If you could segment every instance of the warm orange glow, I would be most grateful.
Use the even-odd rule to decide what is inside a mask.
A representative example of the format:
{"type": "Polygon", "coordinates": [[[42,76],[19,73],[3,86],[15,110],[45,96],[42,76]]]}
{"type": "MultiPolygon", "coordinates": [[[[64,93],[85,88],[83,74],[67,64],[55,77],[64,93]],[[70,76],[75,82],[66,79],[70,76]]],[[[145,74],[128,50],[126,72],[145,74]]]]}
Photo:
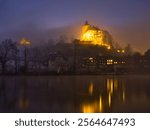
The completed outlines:
{"type": "Polygon", "coordinates": [[[109,46],[106,48],[109,50],[112,48],[109,46]]]}
{"type": "Polygon", "coordinates": [[[113,59],[109,59],[108,61],[107,59],[107,65],[112,65],[113,63],[113,59]]]}
{"type": "Polygon", "coordinates": [[[103,105],[102,100],[102,96],[100,94],[99,103],[99,111],[102,112],[103,110],[103,105]]]}
{"type": "Polygon", "coordinates": [[[110,86],[111,84],[110,89],[111,87],[110,91],[112,95],[113,93],[113,80],[111,80],[111,83],[110,86]]]}
{"type": "Polygon", "coordinates": [[[92,113],[99,112],[103,112],[103,104],[102,97],[100,94],[99,101],[95,101],[91,103],[86,103],[82,105],[82,109],[81,107],[83,113],[92,113]]]}
{"type": "Polygon", "coordinates": [[[92,81],[89,86],[89,94],[92,95],[93,93],[94,86],[92,81]]]}
{"type": "Polygon", "coordinates": [[[122,50],[122,53],[125,53],[125,50],[122,50]]]}
{"type": "Polygon", "coordinates": [[[21,45],[27,45],[31,44],[30,41],[24,38],[22,38],[20,42],[21,45]]]}
{"type": "Polygon", "coordinates": [[[82,109],[83,109],[83,113],[94,113],[95,111],[95,105],[91,104],[87,104],[89,105],[84,105],[82,109]]]}
{"type": "Polygon", "coordinates": [[[105,47],[109,50],[111,49],[111,47],[108,39],[110,39],[110,38],[107,33],[103,30],[99,29],[98,27],[92,26],[86,22],[84,26],[83,24],[82,30],[81,39],[79,39],[85,43],[89,43],[88,44],[90,43],[96,45],[104,46],[105,47]]]}
{"type": "Polygon", "coordinates": [[[114,84],[113,79],[107,79],[107,91],[112,94],[113,94],[114,88],[114,84]]]}
{"type": "Polygon", "coordinates": [[[87,32],[83,34],[82,39],[84,41],[92,41],[93,39],[93,32],[91,31],[87,31],[87,32]]]}
{"type": "Polygon", "coordinates": [[[93,92],[94,86],[92,82],[90,83],[88,88],[89,90],[89,95],[93,95],[90,97],[88,95],[88,98],[95,97],[95,100],[92,101],[92,100],[87,101],[82,104],[81,105],[81,111],[85,113],[91,113],[100,112],[104,112],[108,110],[108,111],[112,109],[113,103],[113,101],[119,98],[119,101],[121,96],[121,100],[124,104],[126,100],[126,97],[125,84],[124,80],[120,82],[119,81],[117,78],[112,77],[111,79],[111,77],[106,79],[106,84],[105,84],[107,88],[106,90],[107,90],[105,94],[103,93],[98,93],[100,94],[96,96],[92,94],[94,93],[93,92]],[[120,88],[119,86],[120,84],[120,88]]]}
{"type": "Polygon", "coordinates": [[[108,102],[110,108],[111,106],[111,93],[109,93],[108,98],[108,102]]]}
{"type": "Polygon", "coordinates": [[[123,49],[118,49],[117,52],[120,53],[125,53],[125,50],[123,49]]]}
{"type": "Polygon", "coordinates": [[[117,50],[118,53],[120,53],[120,50],[117,50]]]}

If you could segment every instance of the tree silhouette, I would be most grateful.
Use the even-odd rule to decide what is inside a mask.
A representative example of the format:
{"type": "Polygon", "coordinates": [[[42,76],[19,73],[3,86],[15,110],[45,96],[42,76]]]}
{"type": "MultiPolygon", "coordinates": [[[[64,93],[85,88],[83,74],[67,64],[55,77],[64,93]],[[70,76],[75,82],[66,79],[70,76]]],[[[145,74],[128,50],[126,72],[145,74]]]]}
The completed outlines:
{"type": "Polygon", "coordinates": [[[144,54],[144,56],[146,64],[148,64],[149,66],[150,62],[150,49],[148,49],[144,54]]]}
{"type": "Polygon", "coordinates": [[[16,52],[17,47],[16,46],[16,42],[14,42],[10,39],[7,39],[3,41],[0,43],[0,61],[2,68],[2,74],[5,74],[6,69],[6,65],[8,61],[12,59],[12,54],[13,56],[14,52],[16,52]]]}

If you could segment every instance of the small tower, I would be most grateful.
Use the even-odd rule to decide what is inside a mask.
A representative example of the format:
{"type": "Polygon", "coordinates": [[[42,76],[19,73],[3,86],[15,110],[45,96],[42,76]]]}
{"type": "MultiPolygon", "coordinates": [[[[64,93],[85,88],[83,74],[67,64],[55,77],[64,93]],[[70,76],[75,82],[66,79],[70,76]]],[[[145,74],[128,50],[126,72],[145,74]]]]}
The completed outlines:
{"type": "Polygon", "coordinates": [[[86,20],[84,25],[89,25],[88,21],[86,20]]]}
{"type": "Polygon", "coordinates": [[[86,33],[90,27],[90,25],[86,19],[84,26],[83,24],[82,29],[82,35],[86,33]]]}

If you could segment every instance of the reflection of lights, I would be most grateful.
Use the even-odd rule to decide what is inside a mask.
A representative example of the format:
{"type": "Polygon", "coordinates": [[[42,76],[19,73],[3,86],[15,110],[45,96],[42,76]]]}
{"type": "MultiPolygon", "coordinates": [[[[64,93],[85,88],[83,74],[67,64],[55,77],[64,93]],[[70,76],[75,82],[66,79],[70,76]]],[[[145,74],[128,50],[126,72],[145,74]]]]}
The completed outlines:
{"type": "Polygon", "coordinates": [[[82,105],[82,112],[85,113],[90,113],[99,112],[103,112],[103,105],[102,96],[100,96],[99,99],[99,101],[95,101],[91,103],[87,103],[82,105]]]}
{"type": "Polygon", "coordinates": [[[118,80],[116,79],[114,79],[114,87],[115,91],[117,91],[118,85],[118,80]]]}
{"type": "Polygon", "coordinates": [[[99,109],[101,113],[103,110],[102,97],[103,96],[100,96],[99,101],[99,109]]]}
{"type": "Polygon", "coordinates": [[[118,101],[118,99],[117,99],[118,97],[122,104],[124,102],[125,104],[126,98],[126,93],[125,89],[126,85],[124,81],[125,80],[118,80],[118,78],[113,77],[111,78],[112,77],[108,78],[107,77],[105,86],[107,90],[108,91],[102,91],[105,93],[100,93],[99,97],[96,96],[98,95],[96,93],[93,94],[94,87],[93,83],[92,82],[90,83],[88,88],[89,90],[89,95],[91,95],[92,95],[92,101],[91,101],[91,97],[89,96],[87,97],[90,98],[90,101],[88,98],[87,101],[81,105],[81,108],[82,112],[87,113],[101,112],[105,112],[106,110],[106,112],[110,110],[111,111],[113,103],[113,99],[114,100],[118,101]],[[97,95],[93,95],[95,94],[96,94],[97,95]],[[119,86],[120,84],[120,88],[119,86]],[[121,100],[120,99],[121,96],[121,100]],[[93,99],[94,97],[94,101],[93,99]]]}
{"type": "Polygon", "coordinates": [[[93,90],[94,86],[92,81],[89,86],[89,94],[92,95],[93,94],[93,90]]]}
{"type": "Polygon", "coordinates": [[[90,104],[88,105],[84,105],[83,108],[83,113],[94,113],[94,106],[90,104]]]}
{"type": "Polygon", "coordinates": [[[109,79],[107,79],[107,85],[106,83],[107,87],[107,88],[108,93],[110,89],[109,85],[110,87],[109,83],[109,79]]]}
{"type": "Polygon", "coordinates": [[[109,108],[111,105],[111,93],[109,93],[108,100],[109,108]]]}
{"type": "Polygon", "coordinates": [[[113,79],[107,79],[107,91],[111,93],[112,95],[113,93],[113,88],[114,90],[113,86],[114,88],[114,83],[113,79]]]}
{"type": "Polygon", "coordinates": [[[123,93],[122,98],[123,96],[123,102],[125,102],[125,89],[123,89],[123,93]]]}
{"type": "Polygon", "coordinates": [[[115,90],[116,92],[118,88],[118,80],[116,79],[109,79],[108,77],[107,81],[107,85],[108,99],[108,103],[109,107],[111,107],[112,97],[112,96],[115,90]]]}
{"type": "Polygon", "coordinates": [[[113,80],[111,78],[110,83],[110,89],[111,87],[110,91],[112,95],[113,93],[113,80]]]}

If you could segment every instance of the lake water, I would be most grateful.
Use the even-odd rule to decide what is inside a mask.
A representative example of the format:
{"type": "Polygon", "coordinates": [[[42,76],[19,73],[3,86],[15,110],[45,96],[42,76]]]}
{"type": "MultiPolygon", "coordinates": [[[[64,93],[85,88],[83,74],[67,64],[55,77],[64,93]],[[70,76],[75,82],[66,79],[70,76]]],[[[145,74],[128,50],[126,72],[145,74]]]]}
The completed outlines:
{"type": "Polygon", "coordinates": [[[105,112],[150,112],[150,76],[145,75],[139,76],[141,75],[133,75],[127,76],[129,75],[119,76],[110,76],[103,76],[14,76],[10,76],[0,77],[0,112],[51,112],[63,112],[61,113],[68,112],[90,112],[94,113],[105,112]]]}

